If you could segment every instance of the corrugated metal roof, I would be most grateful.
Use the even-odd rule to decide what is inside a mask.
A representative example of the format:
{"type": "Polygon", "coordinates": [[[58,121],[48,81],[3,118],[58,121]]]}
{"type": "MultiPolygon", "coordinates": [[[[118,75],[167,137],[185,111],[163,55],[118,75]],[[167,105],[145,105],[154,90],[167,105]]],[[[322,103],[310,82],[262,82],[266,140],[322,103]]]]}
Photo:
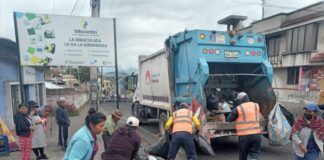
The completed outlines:
{"type": "Polygon", "coordinates": [[[65,88],[51,83],[49,82],[45,82],[45,88],[48,89],[63,89],[65,88]]]}

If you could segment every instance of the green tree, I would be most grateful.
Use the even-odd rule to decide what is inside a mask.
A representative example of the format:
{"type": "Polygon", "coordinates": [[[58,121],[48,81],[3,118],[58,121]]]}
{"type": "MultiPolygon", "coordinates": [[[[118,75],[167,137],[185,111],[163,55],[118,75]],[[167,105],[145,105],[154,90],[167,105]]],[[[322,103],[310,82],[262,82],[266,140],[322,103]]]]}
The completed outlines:
{"type": "Polygon", "coordinates": [[[71,70],[73,76],[81,82],[79,83],[83,83],[91,81],[90,80],[90,67],[79,67],[79,74],[78,72],[78,68],[73,68],[72,71],[71,70]]]}

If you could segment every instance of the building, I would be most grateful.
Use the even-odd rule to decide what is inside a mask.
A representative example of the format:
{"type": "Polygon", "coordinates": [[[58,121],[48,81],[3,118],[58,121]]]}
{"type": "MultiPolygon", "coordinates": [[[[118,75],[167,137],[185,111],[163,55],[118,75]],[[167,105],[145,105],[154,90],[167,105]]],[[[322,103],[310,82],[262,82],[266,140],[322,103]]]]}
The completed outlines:
{"type": "MultiPolygon", "coordinates": [[[[4,121],[10,130],[13,130],[14,128],[13,116],[17,111],[18,104],[21,103],[21,96],[19,78],[19,54],[18,47],[15,42],[8,39],[0,38],[0,66],[1,70],[0,79],[0,116],[4,121]]],[[[35,100],[38,104],[43,105],[46,101],[46,94],[44,82],[44,73],[42,67],[23,67],[23,87],[25,95],[25,102],[31,100],[35,100]]]]}
{"type": "Polygon", "coordinates": [[[299,102],[312,101],[317,103],[324,104],[324,2],[321,2],[311,5],[289,13],[280,13],[252,23],[250,26],[236,30],[240,33],[260,33],[265,34],[269,59],[274,68],[273,88],[277,91],[279,100],[283,102],[293,102],[296,104],[303,104],[299,102]]]}

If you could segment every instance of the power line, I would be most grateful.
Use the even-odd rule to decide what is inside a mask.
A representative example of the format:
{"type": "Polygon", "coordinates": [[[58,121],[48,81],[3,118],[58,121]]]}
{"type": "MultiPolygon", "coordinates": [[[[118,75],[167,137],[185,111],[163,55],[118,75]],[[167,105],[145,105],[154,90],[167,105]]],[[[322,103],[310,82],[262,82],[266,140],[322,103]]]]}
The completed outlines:
{"type": "Polygon", "coordinates": [[[75,0],[74,6],[70,13],[71,16],[74,11],[76,7],[78,0],[75,0]]]}
{"type": "Polygon", "coordinates": [[[89,0],[84,0],[82,6],[81,4],[81,9],[79,11],[77,15],[81,15],[80,14],[83,10],[84,7],[86,3],[84,3],[88,1],[89,0]]]}
{"type": "MultiPolygon", "coordinates": [[[[265,6],[263,7],[268,7],[281,9],[285,9],[296,10],[304,8],[304,7],[297,8],[293,7],[288,7],[276,5],[273,5],[265,3],[263,6],[262,3],[257,2],[247,3],[243,3],[238,1],[230,2],[226,1],[226,2],[223,0],[198,0],[202,3],[211,3],[209,2],[216,3],[226,5],[237,6],[241,6],[260,7],[265,6]]],[[[303,11],[322,11],[322,7],[321,9],[303,9],[303,11]]],[[[320,2],[322,2],[321,0],[320,2]]]]}

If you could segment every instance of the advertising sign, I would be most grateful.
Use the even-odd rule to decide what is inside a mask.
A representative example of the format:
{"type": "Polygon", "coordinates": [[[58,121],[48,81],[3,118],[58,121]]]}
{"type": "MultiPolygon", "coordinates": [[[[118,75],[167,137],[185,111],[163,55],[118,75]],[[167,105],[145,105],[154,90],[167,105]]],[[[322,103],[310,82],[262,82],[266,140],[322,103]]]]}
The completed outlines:
{"type": "Polygon", "coordinates": [[[45,65],[54,66],[114,66],[114,19],[69,16],[42,14],[16,12],[14,14],[17,40],[19,45],[21,65],[26,66],[41,66],[45,65]]]}

